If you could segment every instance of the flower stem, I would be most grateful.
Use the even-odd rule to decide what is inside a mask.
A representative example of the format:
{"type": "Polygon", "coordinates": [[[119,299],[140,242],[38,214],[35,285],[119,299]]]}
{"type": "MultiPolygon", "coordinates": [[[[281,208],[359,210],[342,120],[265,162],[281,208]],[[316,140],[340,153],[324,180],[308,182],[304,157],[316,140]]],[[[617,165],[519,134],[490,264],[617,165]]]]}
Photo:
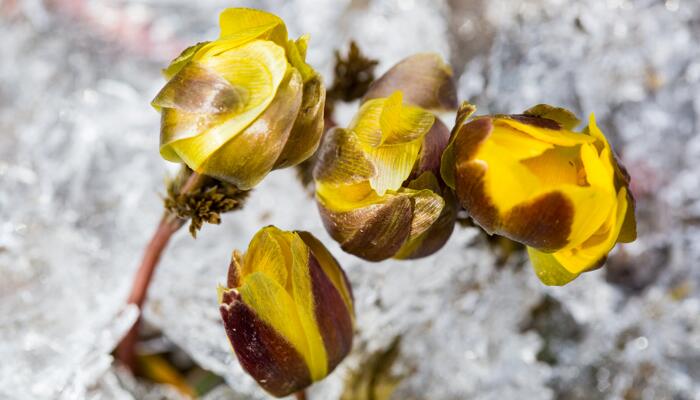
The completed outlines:
{"type": "Polygon", "coordinates": [[[295,398],[298,400],[306,400],[307,398],[305,390],[302,390],[295,393],[295,398]]]}
{"type": "MultiPolygon", "coordinates": [[[[127,303],[136,305],[141,312],[154,272],[162,254],[173,234],[183,226],[186,220],[179,218],[172,213],[166,211],[163,216],[145,251],[140,265],[136,273],[127,303]]],[[[116,358],[129,368],[132,372],[136,371],[137,364],[136,359],[136,350],[140,321],[140,317],[119,344],[115,352],[116,358]]],[[[179,192],[188,193],[200,187],[205,178],[200,174],[192,173],[185,182],[179,192]]]]}

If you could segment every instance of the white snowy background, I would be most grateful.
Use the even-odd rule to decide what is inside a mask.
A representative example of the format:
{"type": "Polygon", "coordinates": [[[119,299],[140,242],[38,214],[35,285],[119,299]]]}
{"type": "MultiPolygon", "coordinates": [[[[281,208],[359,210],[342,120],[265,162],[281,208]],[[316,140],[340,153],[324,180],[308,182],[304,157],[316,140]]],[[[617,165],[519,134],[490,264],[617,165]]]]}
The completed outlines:
{"type": "MultiPolygon", "coordinates": [[[[137,313],[122,306],[145,244],[160,217],[164,178],[176,170],[157,155],[159,116],[148,104],[163,83],[159,70],[186,45],[216,37],[218,12],[229,6],[252,6],[272,11],[284,17],[293,36],[311,33],[309,59],[330,81],[334,48],[345,48],[351,38],[380,63],[379,74],[404,57],[420,51],[437,51],[452,63],[458,82],[460,100],[471,100],[482,113],[515,113],[542,102],[568,107],[583,117],[593,112],[632,174],[638,205],[639,241],[615,250],[606,268],[584,275],[563,289],[540,285],[523,255],[512,256],[504,266],[497,266],[497,256],[477,228],[458,228],[441,252],[421,260],[369,263],[343,253],[323,230],[312,198],[296,182],[293,170],[273,172],[252,195],[245,210],[224,216],[221,226],[206,225],[195,242],[184,229],[175,236],[156,273],[144,317],[203,367],[225,378],[226,382],[206,398],[263,399],[268,397],[242,371],[229,348],[218,314],[215,285],[223,282],[232,249],[245,249],[252,235],[263,225],[309,230],[326,243],[345,268],[353,284],[359,321],[354,353],[328,379],[310,389],[310,400],[338,398],[346,375],[368,352],[383,349],[398,335],[403,337],[395,372],[404,376],[393,399],[700,399],[700,2],[693,0],[277,0],[255,1],[130,0],[0,0],[0,399],[97,399],[172,398],[177,393],[161,388],[145,389],[112,365],[110,353],[137,313]]],[[[338,109],[341,125],[351,117],[353,104],[338,109]]]]}

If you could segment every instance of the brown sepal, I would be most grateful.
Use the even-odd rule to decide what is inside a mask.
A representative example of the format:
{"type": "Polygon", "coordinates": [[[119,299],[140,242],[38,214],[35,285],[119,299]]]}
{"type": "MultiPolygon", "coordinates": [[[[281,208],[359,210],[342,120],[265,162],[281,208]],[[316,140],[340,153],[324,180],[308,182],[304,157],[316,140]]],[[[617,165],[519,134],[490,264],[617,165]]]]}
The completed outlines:
{"type": "Polygon", "coordinates": [[[239,250],[234,250],[232,256],[229,267],[228,271],[227,280],[227,288],[235,288],[239,287],[241,283],[242,255],[239,250]]]}
{"type": "Polygon", "coordinates": [[[380,204],[373,204],[353,211],[335,212],[327,209],[318,203],[319,211],[326,229],[333,238],[341,244],[341,248],[345,251],[369,261],[381,261],[392,257],[402,246],[410,234],[413,209],[412,203],[408,196],[396,196],[380,204]]]}
{"type": "Polygon", "coordinates": [[[239,92],[224,78],[220,74],[192,63],[180,70],[161,90],[152,102],[154,106],[179,110],[189,113],[206,114],[218,114],[234,110],[243,104],[244,100],[239,92]]]}
{"type": "Polygon", "coordinates": [[[314,254],[310,251],[309,264],[309,271],[315,303],[315,316],[324,344],[328,359],[328,373],[332,372],[335,367],[342,361],[352,348],[353,334],[353,320],[349,310],[337,289],[326,275],[314,254]]]}
{"type": "Polygon", "coordinates": [[[457,167],[461,163],[471,161],[477,153],[480,144],[489,137],[493,128],[493,120],[489,117],[479,117],[460,127],[456,133],[454,144],[455,162],[457,167]]]}
{"type": "Polygon", "coordinates": [[[457,195],[461,204],[475,221],[485,230],[491,234],[495,233],[543,251],[552,251],[562,248],[567,242],[573,220],[574,209],[569,199],[559,192],[553,192],[543,195],[529,203],[516,206],[501,218],[498,210],[485,190],[484,176],[485,172],[484,166],[475,162],[467,162],[457,168],[457,195]]]}
{"type": "Polygon", "coordinates": [[[431,171],[436,177],[440,177],[440,164],[442,154],[449,141],[450,133],[446,125],[436,118],[433,125],[426,135],[420,153],[419,158],[408,180],[415,179],[426,171],[431,171]]]}
{"type": "Polygon", "coordinates": [[[226,332],[241,365],[264,389],[274,396],[283,397],[303,389],[313,383],[307,366],[298,351],[272,328],[258,317],[253,310],[242,302],[239,296],[234,290],[224,292],[220,310],[226,332]]]}
{"type": "Polygon", "coordinates": [[[520,204],[514,207],[503,217],[502,226],[497,229],[497,233],[524,244],[546,252],[559,250],[568,243],[568,239],[573,221],[574,207],[570,200],[563,194],[559,192],[551,192],[543,195],[526,204],[520,204]]]}
{"type": "Polygon", "coordinates": [[[513,114],[515,115],[504,116],[506,117],[525,124],[531,125],[536,127],[548,129],[553,130],[561,130],[561,127],[559,123],[551,119],[531,115],[523,114],[513,114]]]}
{"type": "Polygon", "coordinates": [[[410,254],[403,258],[408,259],[415,259],[428,256],[436,252],[442,248],[448,240],[453,232],[457,216],[458,208],[457,202],[454,195],[450,189],[444,187],[442,195],[445,204],[439,217],[427,231],[423,234],[424,238],[418,247],[410,254]]]}
{"type": "Polygon", "coordinates": [[[522,113],[525,115],[529,115],[548,119],[557,122],[560,127],[567,130],[573,130],[581,122],[574,113],[564,108],[551,106],[546,104],[539,104],[534,106],[522,113]]]}
{"type": "Polygon", "coordinates": [[[493,128],[493,120],[488,117],[480,117],[460,127],[456,134],[453,145],[453,150],[455,157],[455,193],[460,204],[479,225],[489,233],[493,233],[498,226],[499,212],[486,193],[483,179],[485,174],[485,166],[473,160],[481,143],[488,138],[493,128]]]}
{"type": "Polygon", "coordinates": [[[627,190],[627,199],[628,205],[620,233],[616,242],[629,243],[637,239],[636,220],[635,216],[636,202],[630,188],[631,177],[627,170],[620,160],[616,153],[612,151],[613,157],[613,161],[615,165],[615,174],[614,181],[616,190],[618,191],[624,186],[627,190]]]}
{"type": "Polygon", "coordinates": [[[499,212],[486,193],[485,188],[484,176],[486,171],[484,165],[471,161],[457,165],[455,173],[456,189],[456,195],[460,204],[468,213],[471,218],[489,234],[495,233],[499,224],[499,212]]]}
{"type": "Polygon", "coordinates": [[[274,169],[279,169],[291,166],[296,165],[312,156],[317,149],[324,129],[324,108],[326,91],[320,76],[316,76],[303,85],[303,92],[301,106],[298,114],[285,145],[275,164],[274,169]]]}
{"type": "Polygon", "coordinates": [[[423,53],[408,57],[395,65],[373,83],[363,98],[363,102],[371,99],[388,97],[396,91],[401,90],[404,96],[403,101],[429,110],[455,110],[458,105],[456,87],[451,68],[446,64],[438,54],[430,53],[423,53]]]}
{"type": "Polygon", "coordinates": [[[258,183],[272,170],[288,139],[302,102],[302,85],[301,76],[296,70],[292,70],[281,84],[273,100],[264,112],[254,121],[242,131],[226,142],[205,161],[198,171],[204,174],[232,184],[241,189],[250,189],[258,183]]]}

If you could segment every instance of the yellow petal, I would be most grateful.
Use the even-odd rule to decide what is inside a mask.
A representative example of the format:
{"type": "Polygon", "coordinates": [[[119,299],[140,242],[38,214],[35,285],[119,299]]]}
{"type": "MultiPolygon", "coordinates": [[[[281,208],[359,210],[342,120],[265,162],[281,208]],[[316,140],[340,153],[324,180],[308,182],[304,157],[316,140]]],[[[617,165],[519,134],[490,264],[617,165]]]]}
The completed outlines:
{"type": "Polygon", "coordinates": [[[629,182],[629,177],[623,167],[619,165],[617,160],[613,153],[609,143],[602,132],[597,125],[594,114],[592,112],[589,117],[589,124],[586,130],[588,134],[598,139],[597,147],[601,149],[601,157],[603,157],[602,153],[607,151],[607,156],[610,160],[610,164],[614,166],[615,172],[618,177],[620,182],[627,188],[627,211],[625,215],[623,224],[618,239],[619,242],[628,243],[636,240],[637,234],[636,230],[635,203],[628,186],[629,182]]]}
{"type": "Polygon", "coordinates": [[[191,114],[216,115],[238,111],[244,106],[248,96],[245,90],[241,87],[234,86],[213,68],[209,68],[199,63],[189,63],[180,70],[161,90],[154,99],[151,104],[158,108],[171,109],[191,114]]]}
{"type": "Polygon", "coordinates": [[[388,145],[375,148],[370,146],[364,148],[367,157],[373,164],[377,172],[370,180],[370,184],[380,197],[389,190],[398,190],[402,184],[409,176],[417,159],[423,141],[419,139],[412,142],[399,145],[388,145]]]}
{"type": "Polygon", "coordinates": [[[579,246],[569,249],[556,252],[552,254],[560,264],[566,268],[569,272],[578,273],[585,271],[595,265],[603,259],[614,246],[624,221],[624,217],[628,206],[626,199],[627,192],[623,187],[618,194],[616,200],[616,207],[612,209],[604,224],[601,225],[598,230],[579,246]]]}
{"type": "Polygon", "coordinates": [[[311,367],[313,360],[304,328],[297,311],[297,306],[289,293],[278,283],[262,272],[254,272],[246,276],[242,285],[238,290],[244,303],[250,307],[262,321],[268,324],[300,353],[307,365],[311,367]]]}
{"type": "Polygon", "coordinates": [[[232,184],[243,190],[251,189],[260,182],[275,166],[284,149],[289,137],[300,108],[302,95],[302,84],[298,71],[289,68],[287,76],[280,86],[273,101],[255,121],[213,153],[200,167],[198,172],[232,184]]]}
{"type": "Polygon", "coordinates": [[[404,106],[400,104],[401,94],[396,92],[390,99],[373,99],[364,103],[351,123],[348,129],[356,135],[365,156],[373,165],[375,172],[370,181],[372,188],[381,196],[388,190],[398,190],[403,182],[407,179],[417,159],[424,138],[434,121],[434,117],[428,113],[413,106],[404,106]],[[393,144],[382,144],[386,138],[393,144]],[[387,129],[386,136],[383,129],[387,129]],[[388,112],[384,112],[388,106],[388,112]]]}
{"type": "Polygon", "coordinates": [[[205,58],[199,61],[207,68],[214,70],[232,84],[238,91],[246,94],[245,103],[235,112],[228,113],[224,121],[193,137],[164,144],[170,147],[191,169],[198,170],[203,162],[225,143],[239,133],[261,114],[272,101],[279,85],[286,73],[288,65],[284,55],[284,49],[270,42],[260,41],[254,41],[244,46],[213,56],[205,58]]]}
{"type": "Polygon", "coordinates": [[[399,90],[387,98],[369,100],[363,104],[348,128],[357,134],[359,141],[366,146],[377,147],[384,144],[389,145],[402,144],[414,141],[424,136],[433,125],[435,118],[431,113],[415,106],[406,105],[402,104],[403,95],[399,90]]]}
{"type": "Polygon", "coordinates": [[[546,191],[558,191],[562,193],[570,200],[574,210],[573,220],[568,239],[568,247],[573,247],[579,245],[598,229],[614,207],[615,194],[612,182],[612,169],[606,163],[606,157],[600,158],[592,144],[584,144],[579,146],[569,147],[558,146],[546,151],[542,155],[521,161],[537,179],[537,190],[546,191]]]}
{"type": "Polygon", "coordinates": [[[157,354],[139,354],[137,357],[138,369],[140,376],[147,379],[152,382],[169,385],[175,388],[188,398],[193,398],[197,396],[196,390],[188,382],[185,376],[169,361],[163,355],[157,354]]]}
{"type": "Polygon", "coordinates": [[[494,205],[502,214],[519,204],[529,201],[551,190],[551,187],[543,187],[539,178],[531,168],[524,161],[531,157],[536,157],[553,148],[553,144],[537,139],[506,124],[504,119],[495,119],[493,128],[488,138],[481,142],[474,157],[476,162],[485,164],[486,170],[484,177],[486,192],[494,205]]]}
{"type": "Polygon", "coordinates": [[[616,194],[613,182],[613,169],[606,154],[598,155],[593,144],[586,144],[581,146],[581,161],[586,174],[588,186],[578,187],[569,191],[574,203],[576,212],[571,234],[570,246],[576,246],[595,232],[605,219],[616,207],[616,194]]]}
{"type": "Polygon", "coordinates": [[[521,160],[538,156],[550,149],[554,148],[555,144],[540,140],[534,137],[512,127],[501,120],[497,119],[494,122],[494,128],[488,140],[499,146],[503,152],[515,159],[521,160]]]}
{"type": "Polygon", "coordinates": [[[219,19],[221,32],[220,39],[227,39],[244,40],[251,41],[257,39],[270,40],[281,46],[285,46],[287,39],[287,32],[286,27],[282,19],[275,15],[261,10],[245,8],[230,8],[223,11],[220,15],[219,19]]]}
{"type": "Polygon", "coordinates": [[[602,132],[597,125],[594,113],[589,114],[589,124],[587,128],[587,133],[591,136],[600,141],[603,142],[606,147],[609,147],[607,140],[602,132]]]}
{"type": "Polygon", "coordinates": [[[221,34],[217,40],[210,42],[200,48],[192,58],[195,62],[204,58],[214,57],[256,40],[269,41],[283,48],[287,47],[287,31],[284,22],[277,16],[260,10],[241,8],[231,8],[223,11],[220,15],[221,34]]]}
{"type": "Polygon", "coordinates": [[[290,63],[295,68],[301,73],[304,84],[318,75],[306,62],[305,60],[309,37],[307,34],[294,41],[290,39],[287,44],[287,52],[290,63]]]}
{"type": "Polygon", "coordinates": [[[289,287],[289,272],[292,262],[292,257],[288,246],[282,239],[285,233],[273,226],[269,226],[262,229],[254,236],[249,245],[248,251],[245,254],[240,273],[240,281],[244,281],[248,275],[258,272],[265,274],[267,277],[284,287],[289,287]]]}
{"type": "Polygon", "coordinates": [[[325,207],[334,212],[345,212],[368,206],[382,201],[382,197],[378,196],[367,181],[355,184],[343,185],[337,185],[327,184],[323,182],[316,182],[316,195],[319,202],[325,207]]]}
{"type": "Polygon", "coordinates": [[[163,108],[161,112],[160,153],[163,158],[172,162],[182,162],[180,156],[171,148],[170,143],[182,139],[195,136],[201,131],[205,131],[214,125],[220,122],[221,116],[217,114],[211,114],[189,113],[183,111],[170,108],[163,108]]]}
{"type": "Polygon", "coordinates": [[[354,321],[355,316],[354,313],[353,299],[345,276],[343,271],[334,257],[322,243],[318,239],[308,232],[297,232],[299,236],[310,249],[313,254],[319,262],[319,264],[336,289],[340,294],[349,312],[354,321]]]}
{"type": "Polygon", "coordinates": [[[568,147],[556,146],[545,151],[538,156],[532,157],[521,161],[533,174],[539,178],[540,182],[543,186],[553,187],[564,184],[583,186],[588,185],[586,171],[580,158],[581,146],[576,146],[568,147]]]}
{"type": "Polygon", "coordinates": [[[246,94],[232,85],[212,69],[206,68],[197,63],[188,63],[164,86],[152,102],[153,107],[161,110],[161,127],[160,148],[161,154],[165,159],[176,162],[181,162],[180,157],[169,145],[176,141],[194,137],[225,120],[226,116],[239,110],[244,106],[246,94]]]}
{"type": "Polygon", "coordinates": [[[321,379],[327,375],[327,354],[315,315],[314,295],[309,270],[309,250],[298,234],[292,233],[292,238],[289,244],[292,258],[291,279],[291,293],[297,308],[297,311],[301,325],[304,330],[309,350],[309,357],[307,361],[311,375],[313,381],[321,379]]]}
{"type": "Polygon", "coordinates": [[[595,141],[595,139],[586,135],[569,131],[564,129],[550,129],[521,122],[515,120],[510,118],[499,118],[496,122],[506,124],[537,139],[550,144],[565,146],[572,146],[583,143],[590,143],[595,141]]]}
{"type": "Polygon", "coordinates": [[[487,193],[495,207],[502,213],[504,213],[517,205],[537,196],[539,181],[535,175],[524,165],[504,148],[491,140],[486,140],[480,146],[475,158],[475,162],[484,164],[486,171],[484,178],[487,193]]]}
{"type": "Polygon", "coordinates": [[[402,102],[403,97],[402,92],[398,91],[387,98],[380,116],[381,141],[378,145],[390,145],[401,144],[413,141],[423,137],[433,125],[435,118],[431,113],[420,108],[412,106],[404,106],[402,102]]]}
{"type": "Polygon", "coordinates": [[[334,187],[357,184],[367,181],[376,174],[376,170],[362,149],[356,135],[349,131],[341,128],[333,128],[325,134],[321,147],[318,152],[318,158],[314,170],[314,179],[319,183],[334,187]]]}
{"type": "Polygon", "coordinates": [[[202,47],[210,42],[202,42],[187,48],[177,57],[169,64],[169,66],[162,71],[165,78],[169,80],[183,68],[202,47]]]}
{"type": "Polygon", "coordinates": [[[551,286],[562,286],[568,283],[577,277],[580,274],[575,274],[570,272],[561,265],[552,254],[542,252],[531,247],[527,247],[529,257],[538,278],[546,285],[551,286]]]}
{"type": "MultiPolygon", "coordinates": [[[[482,143],[475,157],[478,162],[483,162],[487,165],[485,177],[486,191],[492,202],[503,217],[511,209],[550,192],[560,192],[572,203],[574,214],[566,247],[574,247],[583,242],[598,229],[615,205],[615,192],[612,184],[613,170],[605,155],[599,156],[593,143],[583,140],[572,146],[553,145],[539,140],[531,140],[527,135],[501,127],[493,131],[490,138],[482,143]]],[[[585,139],[586,135],[576,134],[585,139]]]]}
{"type": "Polygon", "coordinates": [[[383,98],[370,100],[362,104],[357,113],[349,125],[347,129],[355,134],[360,143],[370,146],[377,146],[381,141],[382,135],[380,123],[380,119],[382,111],[387,100],[383,98]]]}
{"type": "Polygon", "coordinates": [[[296,165],[309,158],[315,153],[319,146],[324,129],[324,111],[326,91],[320,76],[316,76],[315,78],[308,81],[303,84],[303,88],[302,101],[300,109],[283,150],[276,162],[274,168],[278,169],[296,165]]]}

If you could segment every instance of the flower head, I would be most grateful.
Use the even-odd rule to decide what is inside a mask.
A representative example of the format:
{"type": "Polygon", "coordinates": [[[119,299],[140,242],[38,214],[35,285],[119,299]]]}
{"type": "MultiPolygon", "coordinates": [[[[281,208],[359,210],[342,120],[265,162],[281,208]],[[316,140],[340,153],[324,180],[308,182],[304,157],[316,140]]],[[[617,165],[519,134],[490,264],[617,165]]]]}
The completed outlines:
{"type": "Polygon", "coordinates": [[[454,85],[449,67],[436,54],[422,54],[408,58],[390,70],[371,86],[356,116],[346,129],[335,128],[326,134],[314,173],[316,184],[316,196],[323,221],[331,236],[340,243],[344,250],[368,260],[377,261],[392,257],[401,258],[421,257],[432,253],[442,246],[452,232],[455,216],[454,199],[439,177],[440,156],[449,138],[448,128],[429,110],[445,108],[454,100],[454,85]]]}
{"type": "Polygon", "coordinates": [[[260,230],[251,241],[244,257],[235,251],[230,268],[227,288],[220,288],[219,298],[221,315],[232,346],[243,368],[265,389],[273,395],[281,397],[300,390],[325,377],[339,364],[351,349],[354,318],[353,300],[350,286],[342,269],[321,242],[308,232],[285,232],[271,225],[260,230]]]}
{"type": "Polygon", "coordinates": [[[629,176],[616,157],[592,114],[587,128],[580,132],[572,131],[580,121],[567,110],[540,104],[520,115],[503,115],[479,117],[467,122],[470,106],[465,106],[460,114],[450,143],[443,156],[443,179],[454,188],[461,204],[475,221],[488,232],[505,236],[528,246],[528,253],[538,276],[546,284],[563,285],[583,272],[600,267],[616,242],[632,242],[636,237],[633,199],[629,190],[629,176]]]}
{"type": "Polygon", "coordinates": [[[262,11],[242,8],[230,8],[220,14],[221,35],[218,39],[189,47],[164,70],[167,82],[151,104],[162,113],[160,147],[161,155],[167,160],[184,163],[193,170],[235,185],[244,190],[252,188],[272,170],[297,164],[315,153],[322,132],[325,91],[320,77],[305,61],[308,37],[304,36],[295,41],[288,39],[285,24],[279,17],[262,11]]]}

